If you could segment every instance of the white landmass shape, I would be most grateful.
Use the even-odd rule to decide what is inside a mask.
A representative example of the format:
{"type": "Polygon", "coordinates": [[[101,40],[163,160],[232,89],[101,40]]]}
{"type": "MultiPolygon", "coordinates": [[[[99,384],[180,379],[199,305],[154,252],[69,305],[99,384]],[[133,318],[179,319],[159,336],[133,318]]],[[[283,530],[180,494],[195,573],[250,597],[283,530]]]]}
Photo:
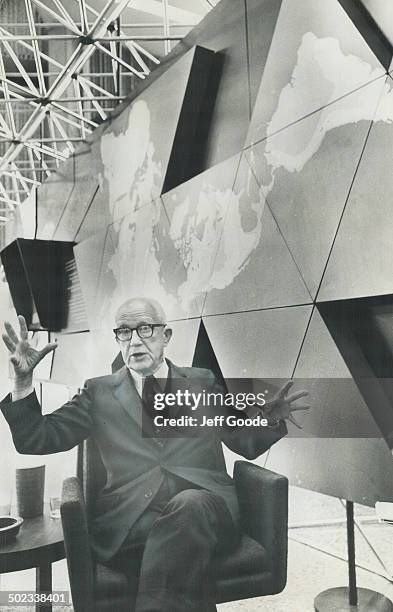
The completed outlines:
{"type": "MultiPolygon", "coordinates": [[[[249,182],[237,193],[230,188],[219,189],[211,185],[207,177],[201,187],[197,201],[191,201],[189,196],[176,203],[168,234],[162,233],[160,240],[170,240],[186,270],[186,279],[178,288],[177,297],[167,291],[160,273],[161,265],[157,255],[165,252],[165,243],[158,248],[154,241],[154,226],[162,221],[162,203],[156,205],[155,212],[131,222],[130,211],[135,211],[140,203],[151,200],[161,179],[161,166],[154,158],[155,149],[150,134],[150,112],[147,104],[142,99],[131,106],[127,129],[119,135],[109,133],[102,138],[101,151],[105,181],[108,189],[111,214],[117,217],[127,214],[126,218],[117,224],[117,249],[108,263],[117,285],[115,295],[103,307],[103,312],[108,313],[125,298],[148,287],[155,297],[171,307],[177,300],[185,312],[191,302],[212,289],[222,289],[230,285],[247,264],[260,240],[262,228],[262,214],[265,200],[260,192],[252,202],[249,182]],[[243,228],[241,206],[243,198],[247,198],[247,204],[255,213],[255,224],[248,232],[243,228]]],[[[276,170],[283,168],[289,172],[301,172],[320,148],[328,132],[345,125],[367,120],[392,122],[393,118],[393,95],[388,84],[383,90],[379,69],[373,70],[370,65],[354,55],[345,55],[335,38],[318,38],[309,31],[304,35],[298,51],[297,60],[290,82],[281,91],[277,108],[268,127],[268,135],[274,134],[283,123],[290,107],[292,114],[301,114],[312,81],[316,92],[329,90],[329,100],[335,100],[343,89],[343,80],[347,90],[359,90],[359,95],[349,94],[323,108],[320,112],[313,115],[314,121],[301,121],[292,142],[285,136],[279,133],[266,141],[265,153],[270,173],[263,188],[265,195],[273,188],[276,170]],[[376,88],[385,95],[375,117],[376,88]],[[363,85],[374,81],[376,85],[363,85]]]]}
{"type": "MultiPolygon", "coordinates": [[[[393,121],[393,94],[388,98],[384,97],[384,105],[378,108],[378,113],[375,117],[377,99],[376,92],[382,94],[383,88],[379,69],[374,69],[366,62],[352,54],[344,55],[338,40],[329,37],[319,39],[310,31],[303,36],[297,55],[297,62],[290,81],[281,91],[277,108],[270,121],[267,130],[268,137],[274,135],[266,141],[265,156],[271,172],[271,181],[264,185],[266,195],[270,192],[274,185],[274,176],[278,169],[283,168],[289,172],[301,172],[307,163],[316,154],[329,131],[350,124],[354,124],[361,121],[393,121]],[[299,129],[294,131],[295,137],[289,142],[287,128],[280,133],[276,133],[280,126],[285,125],[289,108],[291,116],[302,116],[302,110],[309,94],[310,82],[314,84],[312,89],[326,91],[327,86],[331,92],[329,98],[335,101],[325,106],[320,112],[313,114],[315,121],[306,121],[300,119],[298,123],[299,129]],[[353,92],[359,88],[359,95],[349,94],[338,100],[339,92],[343,90],[343,81],[346,88],[353,92]],[[375,86],[369,84],[374,82],[375,86]]],[[[391,91],[389,85],[385,83],[385,93],[391,91]]]]}
{"type": "Polygon", "coordinates": [[[112,132],[103,135],[100,144],[101,157],[104,170],[100,177],[101,183],[109,195],[109,202],[110,214],[113,219],[118,219],[153,199],[159,192],[162,175],[161,163],[155,159],[155,150],[150,131],[150,110],[145,100],[138,100],[129,108],[128,124],[126,130],[118,135],[112,132]]]}

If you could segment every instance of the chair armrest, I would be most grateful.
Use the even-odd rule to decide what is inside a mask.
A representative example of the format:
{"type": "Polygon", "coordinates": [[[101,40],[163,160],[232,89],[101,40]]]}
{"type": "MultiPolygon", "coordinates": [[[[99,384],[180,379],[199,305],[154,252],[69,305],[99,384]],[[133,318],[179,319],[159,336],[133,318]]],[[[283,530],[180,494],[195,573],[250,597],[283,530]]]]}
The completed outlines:
{"type": "Polygon", "coordinates": [[[64,480],[62,489],[61,514],[64,538],[64,542],[73,604],[75,612],[93,612],[93,602],[94,582],[93,563],[90,548],[87,519],[85,503],[80,482],[77,477],[71,477],[64,480]]]}
{"type": "Polygon", "coordinates": [[[234,477],[240,510],[241,525],[244,532],[262,545],[266,550],[272,562],[272,572],[280,592],[285,587],[287,574],[288,521],[288,479],[282,476],[254,464],[244,461],[236,461],[234,469],[234,477]]]}

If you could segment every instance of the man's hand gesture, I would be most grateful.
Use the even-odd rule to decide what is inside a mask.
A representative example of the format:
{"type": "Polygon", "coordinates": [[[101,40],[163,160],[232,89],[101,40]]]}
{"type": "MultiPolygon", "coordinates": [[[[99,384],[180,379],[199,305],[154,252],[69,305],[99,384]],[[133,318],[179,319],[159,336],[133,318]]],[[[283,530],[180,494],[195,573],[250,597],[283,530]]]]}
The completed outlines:
{"type": "Polygon", "coordinates": [[[269,401],[268,399],[263,409],[265,414],[269,417],[272,417],[276,419],[286,419],[298,428],[303,429],[295,420],[292,414],[293,412],[301,410],[307,410],[311,407],[308,404],[304,405],[292,405],[292,403],[299,399],[309,395],[307,391],[301,390],[290,395],[286,395],[294,383],[294,381],[288,380],[269,401]]]}
{"type": "Polygon", "coordinates": [[[2,334],[3,341],[7,347],[10,354],[10,361],[13,366],[15,374],[15,386],[17,390],[30,387],[32,383],[33,371],[39,362],[51,351],[57,347],[57,343],[50,343],[40,350],[37,350],[31,346],[28,340],[28,331],[26,322],[23,316],[19,315],[18,318],[20,329],[20,337],[19,339],[13,327],[9,322],[5,322],[4,325],[6,332],[2,334]]]}

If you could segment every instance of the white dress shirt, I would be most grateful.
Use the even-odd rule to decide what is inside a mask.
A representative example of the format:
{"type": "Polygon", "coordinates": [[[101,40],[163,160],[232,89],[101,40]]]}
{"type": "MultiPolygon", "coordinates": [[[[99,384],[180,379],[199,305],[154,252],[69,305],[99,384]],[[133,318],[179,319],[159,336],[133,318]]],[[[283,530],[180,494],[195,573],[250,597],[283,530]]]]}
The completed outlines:
{"type": "MultiPolygon", "coordinates": [[[[168,375],[169,369],[167,364],[164,359],[153,374],[156,379],[164,392],[166,382],[168,375]]],[[[139,373],[130,368],[129,369],[130,373],[132,377],[135,387],[140,397],[142,397],[143,386],[146,376],[139,373]]]]}

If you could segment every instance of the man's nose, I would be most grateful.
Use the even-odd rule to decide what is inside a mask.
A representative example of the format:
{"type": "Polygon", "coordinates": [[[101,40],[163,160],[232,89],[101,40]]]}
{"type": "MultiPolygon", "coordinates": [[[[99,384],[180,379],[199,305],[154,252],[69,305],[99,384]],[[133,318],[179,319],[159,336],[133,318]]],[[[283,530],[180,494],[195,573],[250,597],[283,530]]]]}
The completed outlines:
{"type": "Polygon", "coordinates": [[[136,331],[134,331],[132,335],[132,337],[130,341],[130,345],[131,347],[136,346],[140,346],[143,344],[141,339],[138,335],[136,331]]]}

